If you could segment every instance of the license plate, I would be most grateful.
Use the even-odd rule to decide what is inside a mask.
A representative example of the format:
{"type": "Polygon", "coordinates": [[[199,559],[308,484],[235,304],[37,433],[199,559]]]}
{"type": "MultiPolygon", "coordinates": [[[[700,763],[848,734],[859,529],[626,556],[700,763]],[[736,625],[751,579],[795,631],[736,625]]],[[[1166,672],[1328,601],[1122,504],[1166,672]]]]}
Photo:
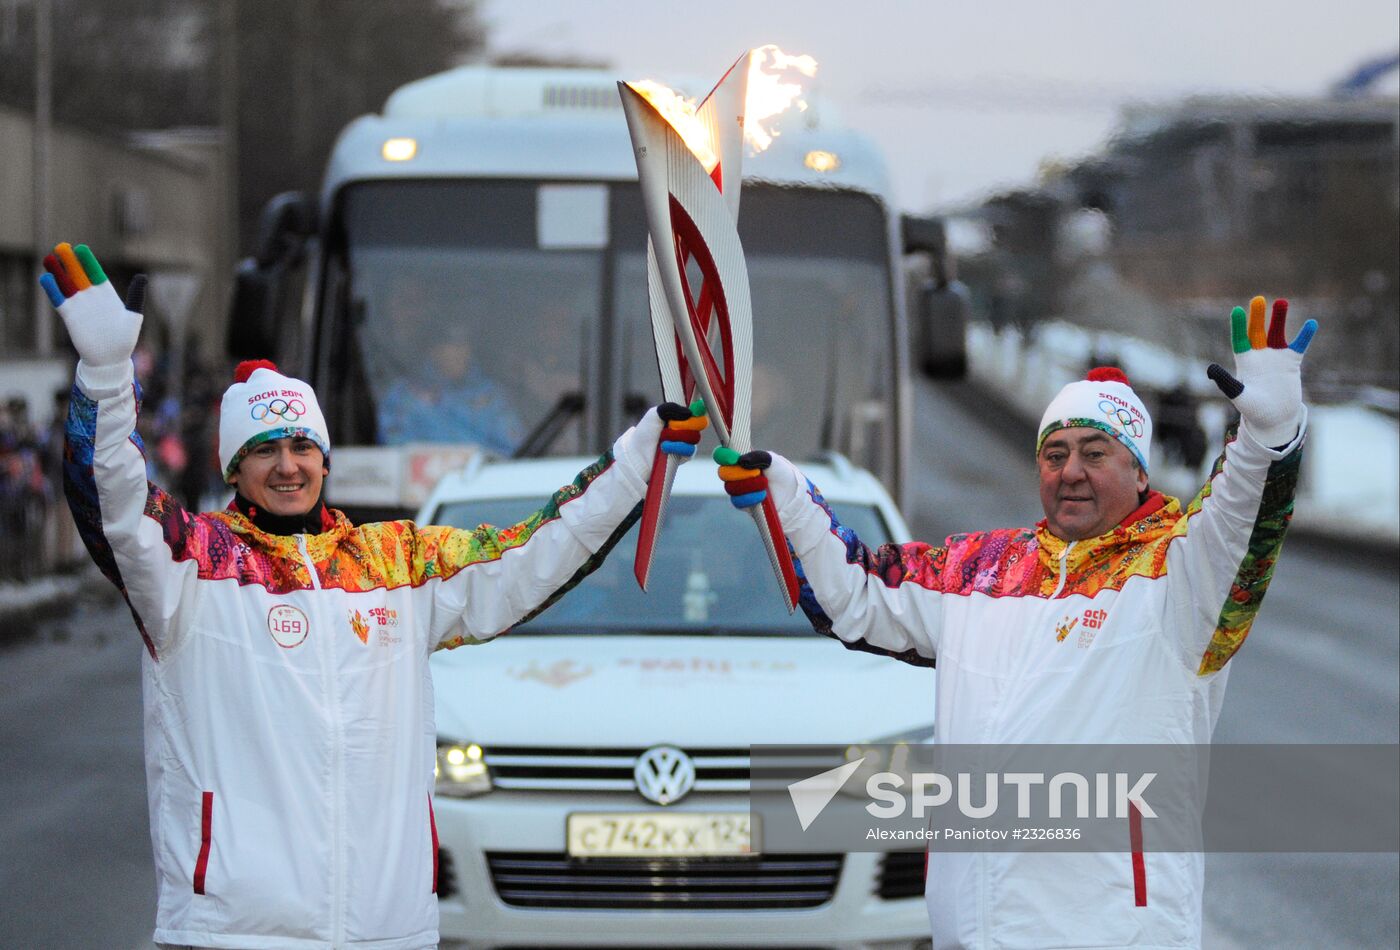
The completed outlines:
{"type": "Polygon", "coordinates": [[[642,813],[576,813],[566,819],[567,849],[571,857],[692,857],[745,855],[753,853],[749,813],[646,812],[642,813]]]}

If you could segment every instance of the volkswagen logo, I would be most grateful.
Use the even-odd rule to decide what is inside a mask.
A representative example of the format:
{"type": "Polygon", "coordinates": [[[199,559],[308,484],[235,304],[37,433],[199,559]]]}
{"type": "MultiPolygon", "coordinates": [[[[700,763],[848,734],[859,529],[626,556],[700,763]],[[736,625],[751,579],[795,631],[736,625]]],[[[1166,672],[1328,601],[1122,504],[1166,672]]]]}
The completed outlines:
{"type": "Polygon", "coordinates": [[[647,750],[638,757],[634,770],[636,786],[640,794],[647,799],[662,805],[667,805],[677,802],[693,789],[696,777],[694,763],[686,753],[672,746],[657,746],[647,750]]]}

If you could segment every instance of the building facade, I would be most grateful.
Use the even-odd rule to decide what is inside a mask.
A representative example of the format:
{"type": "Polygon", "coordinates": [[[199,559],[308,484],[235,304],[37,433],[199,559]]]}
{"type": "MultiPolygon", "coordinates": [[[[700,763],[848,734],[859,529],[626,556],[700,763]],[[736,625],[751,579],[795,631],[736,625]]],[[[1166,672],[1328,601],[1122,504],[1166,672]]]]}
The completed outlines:
{"type": "MultiPolygon", "coordinates": [[[[215,131],[199,130],[152,133],[121,139],[55,125],[49,138],[47,234],[36,235],[33,123],[29,113],[0,107],[0,206],[0,399],[26,389],[29,378],[69,375],[73,358],[64,333],[37,286],[38,262],[54,241],[63,240],[88,243],[121,289],[134,273],[147,273],[152,281],[142,342],[161,354],[178,347],[180,361],[189,355],[209,362],[222,357],[226,302],[232,265],[232,220],[225,195],[220,139],[215,131]]],[[[47,400],[29,399],[36,407],[47,400]]]]}

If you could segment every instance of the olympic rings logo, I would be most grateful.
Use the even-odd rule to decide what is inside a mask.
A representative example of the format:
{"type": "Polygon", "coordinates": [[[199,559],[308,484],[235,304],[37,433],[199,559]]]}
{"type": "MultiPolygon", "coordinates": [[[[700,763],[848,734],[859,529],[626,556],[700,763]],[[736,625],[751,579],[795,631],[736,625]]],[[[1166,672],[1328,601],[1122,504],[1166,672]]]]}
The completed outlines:
{"type": "Polygon", "coordinates": [[[1099,404],[1100,409],[1108,420],[1133,439],[1142,438],[1144,427],[1142,421],[1134,416],[1129,410],[1108,400],[1101,400],[1099,404]]]}
{"type": "Polygon", "coordinates": [[[269,426],[284,422],[297,422],[307,413],[307,407],[302,400],[295,398],[289,400],[279,398],[264,402],[255,403],[251,408],[250,415],[253,420],[269,426]]]}

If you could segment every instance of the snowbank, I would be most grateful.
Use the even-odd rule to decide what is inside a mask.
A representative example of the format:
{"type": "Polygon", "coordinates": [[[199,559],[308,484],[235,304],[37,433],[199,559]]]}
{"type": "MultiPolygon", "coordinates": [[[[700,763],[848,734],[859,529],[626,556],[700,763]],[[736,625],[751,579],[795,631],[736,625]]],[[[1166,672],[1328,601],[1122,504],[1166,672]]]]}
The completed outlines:
{"type": "MultiPolygon", "coordinates": [[[[1135,338],[1054,322],[1041,327],[1037,340],[1028,345],[1013,328],[997,333],[983,322],[968,327],[969,372],[977,382],[994,387],[1032,423],[1037,422],[1045,406],[1065,383],[1081,378],[1092,354],[1111,355],[1136,385],[1165,390],[1181,384],[1203,399],[1199,416],[1211,446],[1218,445],[1229,415],[1225,402],[1205,373],[1207,362],[1182,357],[1156,345],[1135,338]]],[[[1311,405],[1308,442],[1294,524],[1301,530],[1400,546],[1400,422],[1364,405],[1311,405]]],[[[1200,472],[1153,462],[1153,483],[1166,492],[1188,498],[1195,494],[1215,457],[1212,451],[1200,472]]]]}

